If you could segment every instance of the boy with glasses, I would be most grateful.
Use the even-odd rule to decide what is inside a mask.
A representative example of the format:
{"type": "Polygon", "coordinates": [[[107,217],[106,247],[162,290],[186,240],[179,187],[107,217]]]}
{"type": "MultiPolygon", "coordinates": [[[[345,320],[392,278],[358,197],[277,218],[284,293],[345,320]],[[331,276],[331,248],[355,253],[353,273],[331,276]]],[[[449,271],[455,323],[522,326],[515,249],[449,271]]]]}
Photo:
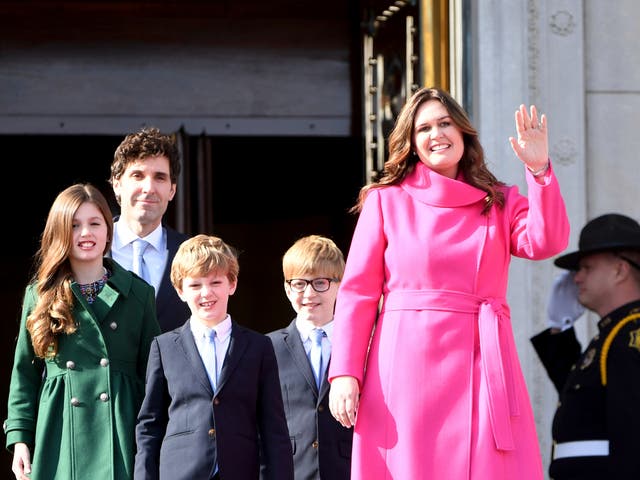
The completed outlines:
{"type": "Polygon", "coordinates": [[[328,408],[329,386],[326,374],[331,352],[331,339],[333,331],[333,315],[339,284],[343,276],[345,263],[342,252],[331,239],[316,234],[299,239],[288,249],[283,258],[284,290],[297,316],[286,328],[269,333],[276,353],[287,422],[292,443],[295,478],[306,479],[346,480],[350,478],[351,449],[353,430],[342,427],[332,416],[328,408]]]}

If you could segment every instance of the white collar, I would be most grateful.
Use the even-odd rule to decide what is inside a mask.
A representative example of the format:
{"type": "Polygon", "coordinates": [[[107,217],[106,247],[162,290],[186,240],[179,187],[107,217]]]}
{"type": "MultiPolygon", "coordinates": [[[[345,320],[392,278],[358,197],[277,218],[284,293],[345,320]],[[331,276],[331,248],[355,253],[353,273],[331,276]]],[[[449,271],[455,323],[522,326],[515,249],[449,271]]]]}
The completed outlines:
{"type": "MultiPolygon", "coordinates": [[[[216,331],[216,335],[219,341],[224,341],[230,336],[232,327],[232,323],[231,318],[228,313],[224,320],[212,328],[216,331]]],[[[208,336],[208,332],[212,329],[206,326],[192,317],[190,319],[190,327],[193,334],[195,338],[199,338],[208,336]]]]}
{"type": "MultiPolygon", "coordinates": [[[[136,234],[132,232],[124,221],[119,220],[114,223],[114,241],[115,245],[118,250],[129,244],[138,238],[139,238],[136,234]]],[[[153,230],[150,234],[143,238],[158,251],[161,252],[164,250],[163,241],[163,228],[161,223],[157,228],[153,230]]]]}
{"type": "Polygon", "coordinates": [[[334,324],[333,319],[329,322],[319,327],[317,327],[312,323],[306,320],[303,320],[298,317],[296,319],[296,327],[298,330],[303,341],[308,341],[311,331],[316,328],[321,328],[325,332],[328,339],[330,340],[332,335],[333,329],[334,324]]]}

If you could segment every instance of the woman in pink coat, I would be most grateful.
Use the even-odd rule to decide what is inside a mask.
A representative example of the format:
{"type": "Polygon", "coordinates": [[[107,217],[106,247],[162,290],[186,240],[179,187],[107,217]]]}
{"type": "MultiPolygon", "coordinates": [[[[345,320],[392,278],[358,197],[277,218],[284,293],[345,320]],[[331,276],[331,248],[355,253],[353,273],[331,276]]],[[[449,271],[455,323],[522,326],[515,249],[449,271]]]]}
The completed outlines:
{"type": "Polygon", "coordinates": [[[523,104],[516,113],[517,138],[509,138],[513,149],[525,167],[529,198],[496,179],[486,166],[478,135],[464,111],[449,94],[436,88],[418,90],[404,106],[389,137],[389,157],[379,182],[363,187],[355,209],[359,214],[336,304],[334,339],[329,375],[331,383],[330,410],[344,427],[355,426],[352,459],[352,480],[413,480],[449,478],[455,480],[541,480],[543,472],[533,415],[514,340],[506,296],[511,255],[536,260],[548,258],[566,249],[570,228],[559,186],[548,159],[547,119],[532,106],[529,113],[523,104]]]}

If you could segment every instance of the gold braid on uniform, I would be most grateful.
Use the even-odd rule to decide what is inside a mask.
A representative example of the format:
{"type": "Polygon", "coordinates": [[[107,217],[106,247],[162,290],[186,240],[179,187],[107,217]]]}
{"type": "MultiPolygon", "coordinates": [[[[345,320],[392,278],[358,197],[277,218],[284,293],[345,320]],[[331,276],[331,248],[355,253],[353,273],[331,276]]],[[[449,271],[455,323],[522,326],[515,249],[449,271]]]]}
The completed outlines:
{"type": "Polygon", "coordinates": [[[632,321],[640,318],[640,313],[634,313],[624,318],[619,322],[615,326],[606,338],[603,344],[600,360],[601,384],[606,387],[607,381],[607,377],[606,364],[607,360],[608,352],[615,336],[620,331],[623,326],[632,321]]]}

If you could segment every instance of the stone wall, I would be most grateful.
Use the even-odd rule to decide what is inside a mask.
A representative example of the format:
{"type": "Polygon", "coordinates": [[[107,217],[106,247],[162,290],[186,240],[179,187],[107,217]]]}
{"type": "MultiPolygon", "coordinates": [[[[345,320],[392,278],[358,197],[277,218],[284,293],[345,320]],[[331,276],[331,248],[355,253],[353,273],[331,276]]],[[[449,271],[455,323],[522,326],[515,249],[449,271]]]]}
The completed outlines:
{"type": "MultiPolygon", "coordinates": [[[[640,143],[640,55],[637,20],[640,16],[640,3],[635,0],[600,1],[556,0],[478,0],[474,5],[474,67],[473,72],[475,121],[493,171],[504,181],[518,185],[526,193],[523,167],[508,144],[508,137],[515,134],[514,113],[521,103],[534,104],[548,116],[550,155],[565,198],[572,228],[569,250],[576,250],[580,230],[587,220],[608,212],[621,212],[640,220],[640,205],[637,188],[640,183],[640,168],[636,167],[640,143]]],[[[536,418],[545,472],[550,461],[551,441],[551,423],[557,400],[557,394],[529,342],[531,336],[545,328],[546,301],[553,278],[559,273],[552,260],[534,262],[515,259],[512,265],[508,298],[511,306],[514,331],[536,418]]],[[[596,332],[595,314],[587,314],[576,326],[583,344],[596,332]]]]}

